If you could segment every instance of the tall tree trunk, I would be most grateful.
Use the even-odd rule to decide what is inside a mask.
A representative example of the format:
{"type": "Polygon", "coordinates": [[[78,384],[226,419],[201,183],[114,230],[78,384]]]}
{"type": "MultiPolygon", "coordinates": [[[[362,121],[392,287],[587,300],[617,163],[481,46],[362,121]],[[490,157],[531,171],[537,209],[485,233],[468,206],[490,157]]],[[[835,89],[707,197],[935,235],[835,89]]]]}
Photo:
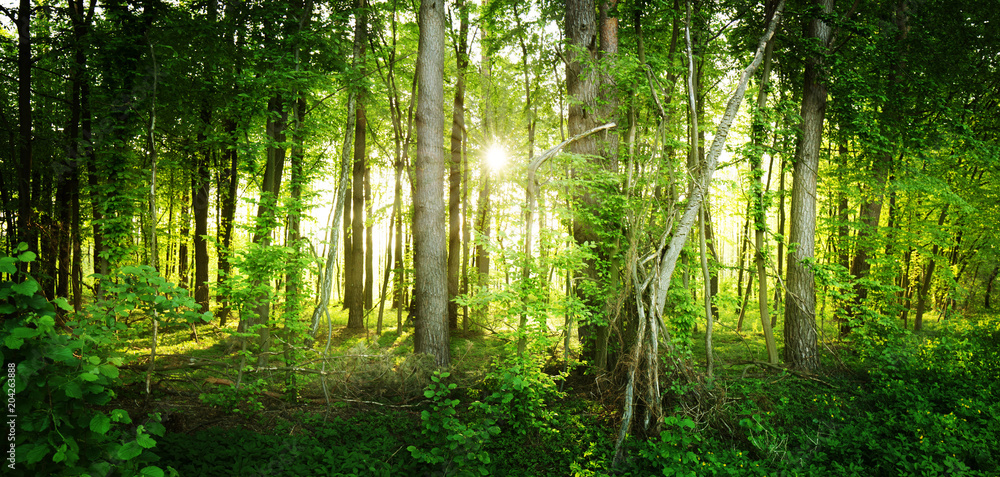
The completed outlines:
{"type": "MultiPolygon", "coordinates": [[[[791,203],[791,223],[789,241],[792,245],[789,252],[786,285],[786,300],[784,334],[785,342],[784,359],[791,368],[811,372],[819,368],[819,359],[815,313],[815,282],[813,273],[808,262],[814,255],[816,219],[816,186],[827,94],[826,82],[821,78],[822,54],[818,53],[806,60],[805,78],[801,110],[802,132],[797,148],[793,176],[793,193],[791,203]]],[[[831,37],[831,27],[818,15],[810,21],[806,38],[815,39],[822,52],[828,47],[831,37]]],[[[833,12],[833,0],[815,0],[819,15],[828,16],[833,12]]]]}
{"type": "Polygon", "coordinates": [[[449,171],[449,194],[448,215],[449,219],[448,274],[448,321],[450,329],[458,329],[458,306],[454,299],[458,296],[460,289],[461,237],[461,215],[462,151],[465,123],[464,116],[465,74],[468,63],[467,50],[468,22],[468,12],[464,0],[457,0],[455,7],[461,16],[459,35],[455,46],[457,73],[454,97],[451,134],[450,140],[451,156],[449,171]]]}
{"type": "MultiPolygon", "coordinates": [[[[364,176],[367,160],[367,135],[366,108],[367,96],[363,91],[358,94],[355,126],[352,198],[353,205],[351,235],[352,239],[351,254],[348,258],[350,265],[345,265],[347,290],[345,303],[349,311],[347,328],[352,329],[364,329],[364,306],[365,298],[364,281],[365,277],[364,260],[365,255],[364,238],[365,215],[364,186],[364,176]]],[[[355,32],[354,59],[355,65],[364,75],[367,38],[367,14],[364,0],[355,0],[355,32]]]]}
{"type": "MultiPolygon", "coordinates": [[[[232,271],[232,265],[231,261],[233,229],[235,217],[238,186],[239,181],[238,174],[239,158],[237,148],[237,129],[236,120],[227,117],[224,127],[228,144],[225,150],[226,166],[219,185],[217,196],[222,202],[218,235],[220,244],[217,248],[218,260],[218,285],[222,285],[230,276],[232,271]]],[[[220,327],[225,327],[230,314],[229,297],[220,293],[216,298],[221,306],[219,311],[220,327]]],[[[220,291],[223,287],[217,287],[220,291]]]]}
{"type": "MultiPolygon", "coordinates": [[[[261,248],[270,247],[273,232],[277,224],[277,209],[286,154],[285,143],[288,118],[288,112],[285,106],[286,102],[279,93],[269,99],[266,132],[268,140],[264,175],[261,184],[261,190],[252,241],[261,248]]],[[[246,332],[250,327],[260,325],[258,342],[261,352],[257,361],[257,366],[265,366],[268,361],[267,354],[270,344],[270,318],[271,304],[266,295],[257,295],[257,307],[253,316],[248,320],[241,316],[239,331],[246,332]]],[[[254,278],[253,288],[270,287],[271,276],[263,276],[254,278]]]]}
{"type": "Polygon", "coordinates": [[[443,196],[444,159],[443,154],[443,118],[444,25],[445,19],[443,2],[436,0],[421,0],[419,16],[419,45],[417,63],[419,93],[416,113],[417,151],[414,176],[415,184],[413,223],[416,315],[415,332],[415,352],[432,355],[440,368],[450,364],[450,353],[447,314],[447,254],[445,228],[445,212],[443,196]]]}
{"type": "MultiPolygon", "coordinates": [[[[487,146],[480,151],[480,184],[475,222],[476,237],[475,258],[477,277],[478,293],[487,292],[490,281],[490,252],[485,244],[489,241],[491,234],[491,187],[490,169],[487,158],[489,146],[494,146],[494,137],[492,117],[493,113],[492,108],[492,58],[493,50],[491,33],[486,22],[482,22],[481,75],[480,81],[482,85],[483,97],[481,103],[482,128],[487,146]]],[[[476,313],[481,322],[489,312],[489,304],[484,304],[476,313]]],[[[486,9],[489,0],[482,0],[481,8],[486,9]]]]}
{"type": "Polygon", "coordinates": [[[365,244],[365,273],[364,296],[364,306],[367,311],[373,309],[374,285],[374,281],[375,275],[373,265],[375,250],[373,244],[373,232],[372,211],[373,205],[371,185],[371,165],[367,163],[364,173],[364,195],[366,216],[370,219],[366,222],[365,235],[365,244]]]}
{"type": "MultiPolygon", "coordinates": [[[[919,331],[922,329],[923,317],[925,311],[927,296],[930,291],[938,253],[940,248],[938,243],[933,244],[926,268],[923,274],[922,282],[919,286],[917,304],[914,319],[914,331],[919,331]]],[[[940,213],[937,225],[938,231],[942,228],[946,218],[949,205],[945,205],[940,213]]]]}
{"type": "MultiPolygon", "coordinates": [[[[567,0],[565,12],[565,33],[568,43],[566,59],[566,72],[567,94],[570,98],[568,113],[568,134],[573,137],[598,125],[594,112],[598,96],[599,81],[592,65],[598,48],[596,9],[594,0],[567,0]]],[[[593,317],[599,320],[603,303],[597,291],[600,278],[597,259],[587,259],[583,265],[582,279],[594,286],[577,287],[578,292],[583,292],[581,299],[593,317]]],[[[599,364],[597,348],[600,337],[593,324],[581,322],[579,326],[579,336],[584,348],[584,355],[595,367],[604,368],[603,358],[599,364]]],[[[574,217],[573,237],[577,243],[598,243],[599,239],[594,223],[582,216],[574,217]]],[[[589,136],[570,145],[570,153],[598,158],[601,152],[596,137],[589,136]]],[[[576,192],[575,202],[580,207],[595,212],[599,207],[596,194],[581,190],[576,192]]],[[[583,172],[574,170],[574,175],[579,179],[583,172]]]]}
{"type": "MultiPolygon", "coordinates": [[[[778,364],[777,350],[769,316],[768,305],[767,273],[765,263],[765,248],[764,237],[766,230],[766,210],[764,200],[764,190],[762,164],[762,155],[759,151],[765,140],[764,124],[762,114],[766,107],[771,69],[771,60],[774,44],[773,37],[767,44],[764,54],[762,73],[756,106],[756,113],[752,132],[754,145],[759,146],[754,149],[751,165],[752,191],[753,189],[752,201],[754,205],[754,221],[755,259],[758,281],[758,296],[759,314],[765,338],[765,342],[769,363],[778,364]]],[[[768,1],[767,9],[772,11],[776,4],[776,0],[768,1]]]]}
{"type": "Polygon", "coordinates": [[[189,196],[191,190],[185,176],[182,172],[181,179],[183,185],[182,190],[180,217],[180,234],[178,238],[179,243],[178,248],[177,269],[179,286],[188,290],[188,265],[189,261],[188,240],[190,233],[190,221],[189,206],[191,203],[189,196]]]}
{"type": "MultiPolygon", "coordinates": [[[[872,255],[876,249],[872,239],[880,236],[879,225],[885,192],[886,182],[893,165],[894,144],[900,144],[897,133],[900,114],[898,102],[903,95],[899,91],[906,60],[901,56],[890,74],[890,82],[894,85],[889,97],[881,107],[882,113],[879,122],[889,143],[879,145],[883,150],[873,152],[871,191],[863,195],[866,199],[861,205],[859,215],[860,226],[856,238],[856,254],[851,265],[851,273],[855,280],[859,283],[853,303],[849,310],[850,317],[857,317],[862,314],[861,309],[869,293],[866,279],[870,274],[872,255]]],[[[908,8],[904,0],[895,6],[895,22],[898,29],[896,40],[899,44],[904,44],[908,33],[908,8]]],[[[851,325],[848,321],[841,323],[841,335],[851,332],[851,325]]]]}
{"type": "Polygon", "coordinates": [[[984,308],[987,310],[992,310],[991,298],[993,290],[993,286],[998,275],[1000,275],[1000,263],[994,267],[994,268],[987,282],[987,286],[985,291],[984,304],[984,308]]]}
{"type": "Polygon", "coordinates": [[[211,147],[207,142],[207,133],[211,124],[211,111],[203,108],[201,112],[202,130],[198,133],[199,150],[196,154],[196,174],[193,178],[192,207],[195,224],[195,232],[193,237],[195,270],[195,278],[193,283],[195,300],[201,307],[201,312],[207,312],[209,308],[209,259],[207,233],[208,213],[210,201],[210,181],[211,147]]]}
{"type": "MultiPolygon", "coordinates": [[[[18,199],[18,214],[17,235],[20,242],[26,243],[31,251],[38,251],[37,237],[33,225],[33,207],[31,193],[33,167],[32,144],[32,113],[31,94],[32,72],[31,4],[31,0],[20,0],[17,20],[18,42],[17,72],[18,76],[18,101],[19,140],[18,199]]],[[[28,262],[19,262],[23,272],[28,272],[28,262]]]]}

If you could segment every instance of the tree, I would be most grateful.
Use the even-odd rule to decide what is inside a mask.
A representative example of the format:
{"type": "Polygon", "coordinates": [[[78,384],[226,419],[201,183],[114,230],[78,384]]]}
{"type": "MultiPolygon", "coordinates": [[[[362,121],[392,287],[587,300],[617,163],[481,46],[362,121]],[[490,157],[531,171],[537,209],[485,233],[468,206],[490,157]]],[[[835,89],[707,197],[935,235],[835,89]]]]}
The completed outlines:
{"type": "Polygon", "coordinates": [[[413,227],[415,283],[414,295],[416,313],[414,352],[432,355],[438,367],[447,367],[450,361],[447,313],[448,288],[444,198],[443,111],[444,23],[445,19],[443,2],[436,0],[421,0],[419,16],[419,46],[417,62],[418,94],[416,113],[417,150],[414,166],[414,196],[413,227]]]}
{"type": "Polygon", "coordinates": [[[827,87],[822,77],[823,57],[832,35],[832,30],[823,17],[832,13],[834,0],[816,0],[814,18],[810,20],[806,37],[816,42],[815,51],[807,58],[801,108],[802,132],[797,145],[794,165],[790,220],[789,248],[786,283],[786,299],[784,335],[785,341],[784,359],[791,368],[814,372],[819,366],[815,310],[816,299],[813,266],[816,223],[816,187],[824,118],[827,100],[827,87]]]}
{"type": "Polygon", "coordinates": [[[461,215],[460,210],[462,191],[462,165],[465,123],[464,105],[465,97],[465,75],[468,64],[468,8],[463,0],[457,0],[456,5],[460,18],[460,25],[455,50],[457,67],[453,109],[451,137],[451,157],[449,171],[449,201],[448,206],[449,228],[448,267],[448,307],[449,327],[456,330],[458,326],[458,306],[454,299],[459,293],[461,280],[459,274],[462,254],[461,227],[461,215]]]}
{"type": "MultiPolygon", "coordinates": [[[[598,126],[595,108],[597,102],[599,81],[593,66],[598,49],[597,27],[594,0],[567,0],[565,14],[565,35],[567,39],[566,64],[566,91],[569,98],[568,119],[568,132],[571,137],[598,126]]],[[[600,276],[598,259],[592,258],[586,261],[582,274],[583,284],[578,289],[591,314],[593,323],[599,323],[602,319],[600,312],[603,303],[599,295],[600,276]]],[[[594,223],[585,216],[574,217],[573,236],[578,244],[596,245],[599,240],[598,231],[594,223]]],[[[594,325],[581,323],[579,333],[587,358],[595,360],[594,365],[601,368],[604,364],[603,359],[598,358],[597,344],[600,340],[594,325]]],[[[570,153],[591,157],[599,157],[600,149],[596,136],[588,136],[569,145],[570,153]]],[[[581,190],[576,192],[575,201],[590,214],[595,213],[599,206],[597,195],[581,190]]],[[[578,170],[573,173],[579,177],[584,171],[578,170]]]]}
{"type": "MultiPolygon", "coordinates": [[[[352,188],[353,208],[351,216],[351,252],[348,258],[350,265],[345,267],[346,271],[345,275],[347,292],[345,299],[345,304],[349,310],[348,329],[364,329],[365,288],[364,290],[365,223],[364,177],[367,159],[367,150],[366,139],[367,125],[365,104],[367,99],[364,91],[360,91],[357,99],[355,128],[352,188]]],[[[364,78],[365,66],[365,55],[367,43],[367,11],[364,0],[355,0],[355,68],[359,69],[360,76],[364,78]]]]}

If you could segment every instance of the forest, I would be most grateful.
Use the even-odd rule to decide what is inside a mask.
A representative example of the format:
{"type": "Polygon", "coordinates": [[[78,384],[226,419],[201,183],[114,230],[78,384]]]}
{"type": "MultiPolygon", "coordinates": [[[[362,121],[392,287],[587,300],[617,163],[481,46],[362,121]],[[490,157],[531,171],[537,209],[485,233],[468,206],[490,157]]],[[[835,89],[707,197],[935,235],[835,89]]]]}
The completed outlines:
{"type": "Polygon", "coordinates": [[[5,418],[4,476],[412,476],[998,475],[1000,466],[1000,321],[994,288],[1000,269],[1000,32],[1000,5],[993,0],[2,0],[0,6],[0,330],[5,418]]]}

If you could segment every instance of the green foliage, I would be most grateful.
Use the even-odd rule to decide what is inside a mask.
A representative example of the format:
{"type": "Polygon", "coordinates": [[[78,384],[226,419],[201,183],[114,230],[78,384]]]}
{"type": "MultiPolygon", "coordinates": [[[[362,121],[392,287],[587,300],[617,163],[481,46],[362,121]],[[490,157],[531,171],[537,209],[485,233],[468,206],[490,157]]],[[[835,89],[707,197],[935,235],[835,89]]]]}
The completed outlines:
{"type": "Polygon", "coordinates": [[[494,436],[500,433],[499,427],[495,426],[492,419],[482,419],[476,422],[466,423],[459,418],[457,408],[461,400],[449,398],[458,385],[442,381],[451,375],[447,372],[438,372],[431,378],[432,382],[427,387],[423,395],[432,401],[431,410],[424,410],[420,413],[424,428],[422,433],[429,441],[430,449],[412,445],[407,447],[414,459],[430,465],[443,475],[489,475],[490,454],[485,449],[485,444],[494,436]]]}
{"type": "Polygon", "coordinates": [[[210,393],[201,393],[198,399],[207,405],[221,409],[228,413],[239,414],[256,415],[264,410],[264,405],[257,397],[261,391],[266,390],[267,384],[264,379],[259,379],[255,382],[241,383],[240,387],[229,385],[221,388],[218,392],[210,393]]]}
{"type": "Polygon", "coordinates": [[[247,429],[208,429],[192,434],[167,434],[160,443],[162,462],[176,468],[181,475],[271,476],[378,476],[419,475],[417,463],[407,459],[405,452],[397,452],[405,442],[410,441],[413,422],[405,413],[393,413],[381,414],[373,412],[356,415],[348,419],[337,417],[328,420],[320,416],[298,415],[294,425],[288,423],[281,425],[272,433],[263,434],[247,429]]]}
{"type": "Polygon", "coordinates": [[[58,332],[56,327],[57,307],[64,312],[71,310],[65,300],[48,301],[39,291],[39,285],[33,278],[17,271],[17,264],[31,262],[36,257],[21,243],[18,257],[0,257],[0,273],[10,274],[15,280],[0,283],[0,312],[5,318],[0,329],[7,379],[4,384],[4,395],[8,397],[8,414],[14,416],[11,437],[16,450],[15,471],[25,471],[32,475],[134,475],[163,476],[163,469],[150,465],[157,457],[148,450],[157,445],[153,436],[162,436],[164,429],[157,414],[134,428],[127,412],[116,408],[109,415],[96,408],[108,404],[114,396],[113,386],[118,383],[120,358],[106,356],[101,350],[110,348],[115,338],[105,327],[79,322],[68,322],[72,334],[58,332]]]}
{"type": "Polygon", "coordinates": [[[199,324],[209,322],[212,316],[211,312],[199,312],[200,306],[189,294],[187,290],[171,282],[167,282],[153,267],[146,265],[135,265],[116,268],[106,276],[94,273],[94,278],[102,282],[104,295],[102,300],[88,307],[87,312],[97,319],[101,320],[111,329],[120,321],[129,322],[129,318],[137,314],[144,317],[151,317],[155,311],[157,319],[168,323],[199,324]]]}
{"type": "Polygon", "coordinates": [[[526,354],[524,358],[517,358],[515,354],[507,354],[514,357],[499,362],[485,377],[484,384],[487,394],[482,403],[474,403],[473,406],[479,409],[507,430],[523,438],[535,438],[549,434],[557,433],[558,413],[549,405],[565,397],[558,389],[556,379],[542,371],[536,354],[526,354]]]}

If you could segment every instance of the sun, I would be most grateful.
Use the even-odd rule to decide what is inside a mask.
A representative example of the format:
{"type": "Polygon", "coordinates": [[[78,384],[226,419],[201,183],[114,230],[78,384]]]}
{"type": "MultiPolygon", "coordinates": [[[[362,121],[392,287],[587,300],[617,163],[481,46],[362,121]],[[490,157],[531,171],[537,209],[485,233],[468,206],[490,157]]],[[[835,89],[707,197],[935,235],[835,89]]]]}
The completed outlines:
{"type": "Polygon", "coordinates": [[[499,145],[492,145],[486,152],[486,161],[491,171],[496,172],[502,169],[508,159],[505,149],[499,145]]]}

